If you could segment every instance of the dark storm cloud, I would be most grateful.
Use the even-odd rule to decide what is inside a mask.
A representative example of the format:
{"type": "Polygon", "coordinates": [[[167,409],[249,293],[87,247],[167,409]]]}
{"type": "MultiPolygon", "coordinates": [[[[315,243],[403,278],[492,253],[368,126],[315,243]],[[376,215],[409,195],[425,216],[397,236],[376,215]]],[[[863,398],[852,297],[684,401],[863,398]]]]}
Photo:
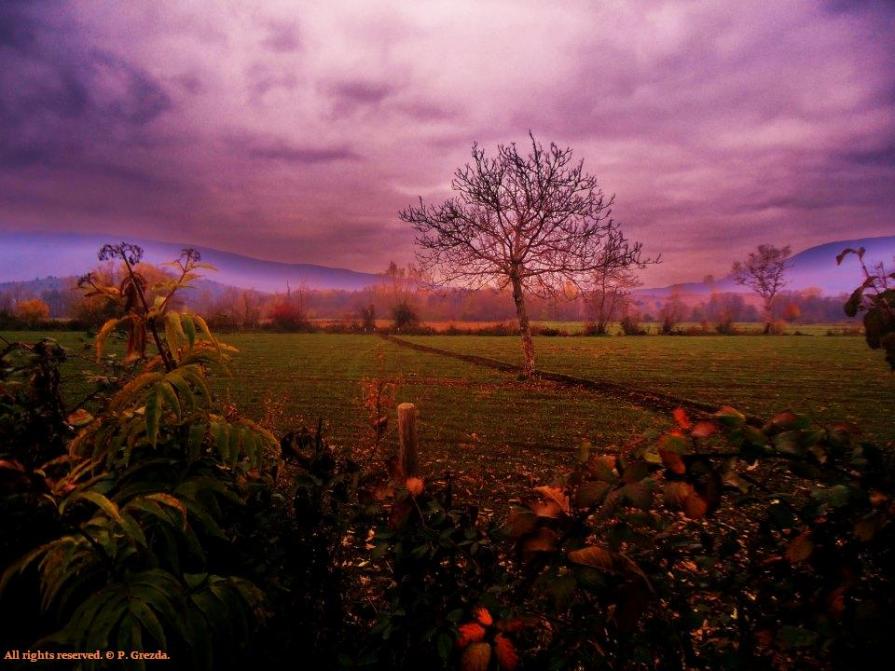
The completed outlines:
{"type": "Polygon", "coordinates": [[[243,146],[245,154],[250,158],[267,160],[282,161],[295,164],[307,164],[324,163],[334,161],[355,160],[359,158],[357,154],[346,147],[307,147],[295,146],[283,141],[238,140],[234,144],[243,146]]]}
{"type": "Polygon", "coordinates": [[[385,100],[396,93],[396,88],[390,83],[359,80],[351,80],[335,83],[325,88],[332,101],[332,111],[337,118],[372,108],[376,108],[385,100]]]}

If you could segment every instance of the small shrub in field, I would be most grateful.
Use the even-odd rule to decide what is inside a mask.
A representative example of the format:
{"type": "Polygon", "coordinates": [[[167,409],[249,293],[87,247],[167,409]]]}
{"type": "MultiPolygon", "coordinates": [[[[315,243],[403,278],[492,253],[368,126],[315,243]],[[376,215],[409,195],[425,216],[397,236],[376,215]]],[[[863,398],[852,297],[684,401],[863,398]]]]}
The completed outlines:
{"type": "Polygon", "coordinates": [[[737,330],[735,324],[731,318],[724,318],[720,320],[716,326],[716,330],[719,334],[724,335],[736,335],[738,331],[737,330]]]}
{"type": "Polygon", "coordinates": [[[379,378],[361,380],[362,399],[363,405],[367,413],[368,423],[372,432],[374,453],[377,452],[387,431],[391,412],[395,409],[398,385],[396,381],[379,378]]]}
{"type": "Polygon", "coordinates": [[[782,320],[775,320],[769,324],[766,332],[771,335],[783,335],[786,333],[787,323],[782,320]]]}
{"type": "Polygon", "coordinates": [[[277,302],[271,307],[269,315],[270,323],[273,328],[278,330],[294,332],[305,332],[313,330],[311,324],[303,310],[295,303],[287,299],[282,299],[277,302]]]}
{"type": "Polygon", "coordinates": [[[532,334],[547,337],[569,336],[569,333],[567,331],[560,329],[552,327],[534,327],[532,330],[532,334]]]}
{"type": "Polygon", "coordinates": [[[374,304],[369,304],[368,306],[359,308],[360,323],[360,327],[362,331],[370,333],[374,332],[376,329],[376,313],[374,304]]]}
{"type": "Polygon", "coordinates": [[[417,327],[419,323],[419,318],[414,308],[409,301],[402,299],[396,303],[392,310],[393,328],[399,332],[411,330],[417,327]]]}
{"type": "Polygon", "coordinates": [[[645,335],[646,331],[642,328],[638,317],[634,314],[628,314],[623,317],[620,323],[621,329],[626,336],[637,335],[645,335]]]}
{"type": "Polygon", "coordinates": [[[585,323],[583,330],[583,335],[588,336],[593,336],[606,335],[608,332],[608,325],[604,323],[589,322],[585,323]]]}

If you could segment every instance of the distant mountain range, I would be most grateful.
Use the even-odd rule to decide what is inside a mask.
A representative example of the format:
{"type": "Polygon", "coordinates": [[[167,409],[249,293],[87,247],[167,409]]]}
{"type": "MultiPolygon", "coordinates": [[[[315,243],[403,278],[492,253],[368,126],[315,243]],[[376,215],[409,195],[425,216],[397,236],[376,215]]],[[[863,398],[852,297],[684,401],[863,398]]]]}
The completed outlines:
{"type": "MultiPolygon", "coordinates": [[[[785,290],[801,290],[818,287],[826,295],[836,295],[853,291],[863,280],[860,269],[854,256],[847,258],[840,267],[836,265],[836,257],[843,249],[865,247],[865,261],[870,265],[883,261],[889,267],[895,265],[895,236],[878,237],[830,242],[809,248],[792,256],[786,276],[785,290]]],[[[737,285],[730,275],[711,282],[694,282],[682,283],[659,288],[640,288],[633,293],[662,299],[675,292],[683,296],[703,296],[714,292],[745,292],[744,287],[737,285]]]]}
{"type": "MultiPolygon", "coordinates": [[[[67,233],[24,233],[0,232],[0,285],[13,281],[27,282],[43,277],[67,277],[80,275],[96,265],[98,247],[111,240],[110,236],[67,233]]],[[[303,285],[312,289],[357,290],[381,282],[382,275],[310,264],[292,264],[262,260],[197,245],[204,259],[219,269],[208,277],[219,287],[225,285],[253,289],[264,292],[284,292],[288,283],[294,288],[303,285]]],[[[846,247],[864,247],[867,251],[866,260],[871,263],[881,261],[891,264],[895,254],[895,236],[836,241],[809,248],[793,255],[787,277],[787,290],[798,290],[816,287],[826,294],[835,295],[852,291],[861,282],[860,271],[854,259],[849,259],[841,266],[836,265],[835,256],[846,247]]],[[[684,296],[698,297],[717,291],[745,291],[728,276],[708,284],[704,282],[682,283],[665,287],[638,289],[635,293],[641,296],[661,299],[675,292],[684,296]]],[[[183,245],[144,240],[130,240],[144,247],[146,261],[154,263],[168,261],[177,257],[183,245]]]]}
{"type": "MultiPolygon", "coordinates": [[[[129,237],[128,241],[138,244],[144,249],[146,261],[156,264],[172,260],[178,256],[183,247],[193,246],[201,252],[202,260],[215,266],[218,270],[208,276],[216,283],[267,292],[286,292],[288,282],[292,289],[302,285],[312,289],[332,289],[355,290],[379,283],[381,275],[310,264],[293,264],[262,260],[196,245],[165,243],[147,240],[135,240],[129,237]]],[[[102,245],[115,239],[107,235],[87,235],[63,233],[24,233],[0,232],[0,282],[27,281],[46,276],[62,277],[82,275],[97,264],[97,252],[102,245]]]]}

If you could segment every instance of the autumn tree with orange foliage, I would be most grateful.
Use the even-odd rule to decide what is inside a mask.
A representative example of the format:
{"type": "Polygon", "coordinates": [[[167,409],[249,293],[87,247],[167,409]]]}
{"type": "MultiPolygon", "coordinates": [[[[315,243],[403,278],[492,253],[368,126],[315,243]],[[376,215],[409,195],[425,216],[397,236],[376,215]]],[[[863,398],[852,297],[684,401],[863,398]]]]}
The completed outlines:
{"type": "Polygon", "coordinates": [[[49,320],[50,312],[49,306],[43,300],[35,298],[20,301],[16,304],[14,315],[30,328],[36,327],[41,323],[49,320]]]}

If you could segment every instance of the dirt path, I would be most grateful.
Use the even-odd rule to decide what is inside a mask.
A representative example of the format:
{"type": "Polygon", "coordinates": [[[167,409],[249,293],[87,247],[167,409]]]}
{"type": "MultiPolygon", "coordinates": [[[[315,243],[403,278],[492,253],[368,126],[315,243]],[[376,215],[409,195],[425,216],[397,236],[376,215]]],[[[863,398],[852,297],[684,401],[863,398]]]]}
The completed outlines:
{"type": "MultiPolygon", "coordinates": [[[[552,372],[537,371],[538,378],[574,388],[582,389],[622,399],[645,409],[659,413],[668,413],[680,406],[695,415],[700,416],[713,413],[718,409],[717,405],[658,392],[642,390],[612,382],[598,381],[552,372]]],[[[523,372],[521,367],[498,360],[479,356],[459,353],[419,344],[389,335],[380,335],[385,339],[399,346],[419,351],[452,358],[473,364],[518,375],[523,372]]],[[[762,425],[761,419],[747,415],[747,421],[751,424],[762,425]]]]}

